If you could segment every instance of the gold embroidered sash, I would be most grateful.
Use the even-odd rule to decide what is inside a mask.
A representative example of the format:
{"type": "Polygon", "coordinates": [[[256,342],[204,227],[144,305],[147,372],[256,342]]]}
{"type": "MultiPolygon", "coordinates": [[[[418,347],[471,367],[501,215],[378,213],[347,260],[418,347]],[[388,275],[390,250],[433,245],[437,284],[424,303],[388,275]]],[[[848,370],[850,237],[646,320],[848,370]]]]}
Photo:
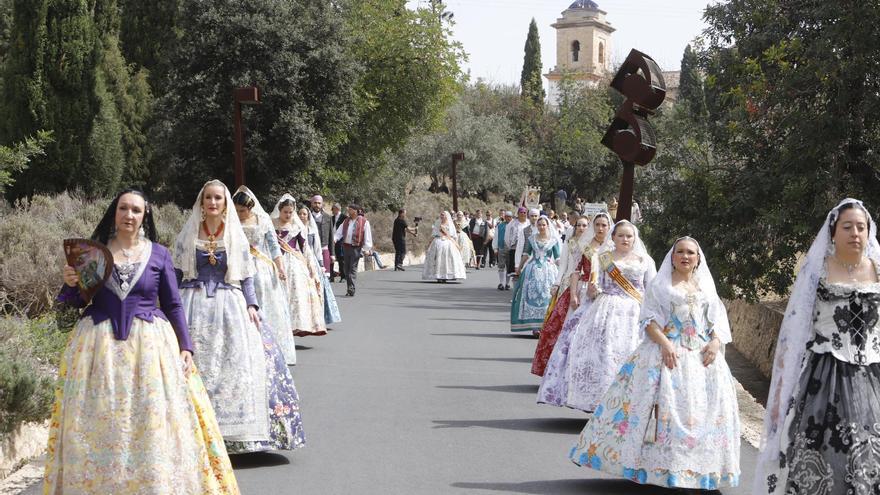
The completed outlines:
{"type": "Polygon", "coordinates": [[[272,268],[273,272],[277,269],[274,263],[270,258],[253,246],[250,246],[250,252],[255,258],[268,264],[272,268]]]}
{"type": "Polygon", "coordinates": [[[642,303],[642,295],[623,274],[614,262],[610,252],[605,252],[598,257],[603,271],[628,295],[640,303],[642,303]]]}

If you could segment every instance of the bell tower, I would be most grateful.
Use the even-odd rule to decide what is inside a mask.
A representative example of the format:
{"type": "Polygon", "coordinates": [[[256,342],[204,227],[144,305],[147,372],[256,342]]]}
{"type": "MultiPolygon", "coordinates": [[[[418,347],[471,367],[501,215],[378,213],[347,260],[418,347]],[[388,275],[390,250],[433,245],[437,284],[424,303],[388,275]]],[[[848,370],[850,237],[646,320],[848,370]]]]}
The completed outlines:
{"type": "Polygon", "coordinates": [[[558,85],[564,75],[587,84],[594,84],[611,72],[611,35],[615,30],[606,19],[606,12],[599,9],[598,4],[591,0],[575,0],[552,25],[557,31],[557,46],[556,66],[545,75],[548,80],[550,88],[550,101],[555,102],[558,95],[558,85]]]}

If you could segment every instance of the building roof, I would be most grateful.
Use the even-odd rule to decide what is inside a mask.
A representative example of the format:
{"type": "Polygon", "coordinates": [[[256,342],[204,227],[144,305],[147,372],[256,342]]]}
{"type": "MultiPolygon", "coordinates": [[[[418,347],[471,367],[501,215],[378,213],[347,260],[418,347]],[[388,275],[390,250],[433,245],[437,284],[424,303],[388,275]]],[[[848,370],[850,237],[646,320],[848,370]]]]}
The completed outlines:
{"type": "Polygon", "coordinates": [[[576,0],[567,8],[570,10],[575,9],[596,10],[600,9],[597,3],[591,0],[576,0]]]}

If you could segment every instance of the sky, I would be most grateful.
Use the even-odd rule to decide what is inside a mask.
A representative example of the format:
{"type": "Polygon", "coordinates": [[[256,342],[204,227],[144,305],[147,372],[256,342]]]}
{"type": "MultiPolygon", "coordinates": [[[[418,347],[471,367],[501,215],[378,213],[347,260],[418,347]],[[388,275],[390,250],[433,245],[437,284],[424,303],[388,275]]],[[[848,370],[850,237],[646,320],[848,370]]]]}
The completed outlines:
{"type": "MultiPolygon", "coordinates": [[[[542,51],[543,72],[547,73],[556,63],[556,32],[551,26],[573,0],[446,0],[447,9],[454,13],[454,38],[462,43],[469,57],[464,69],[470,72],[472,81],[480,78],[489,83],[518,85],[523,62],[524,46],[530,21],[534,17],[538,25],[542,51]]],[[[607,12],[607,19],[616,30],[612,36],[612,65],[622,61],[633,47],[653,57],[664,70],[678,70],[685,46],[701,33],[705,26],[702,17],[703,8],[713,0],[595,0],[601,10],[607,12]]],[[[429,3],[425,0],[408,0],[409,7],[429,3]]]]}

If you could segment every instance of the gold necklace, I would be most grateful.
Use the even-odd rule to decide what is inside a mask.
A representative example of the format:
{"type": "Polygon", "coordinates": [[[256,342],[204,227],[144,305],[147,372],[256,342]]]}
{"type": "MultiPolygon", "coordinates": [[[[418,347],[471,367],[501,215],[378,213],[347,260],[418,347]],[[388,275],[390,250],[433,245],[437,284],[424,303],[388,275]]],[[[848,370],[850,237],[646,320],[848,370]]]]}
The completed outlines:
{"type": "Polygon", "coordinates": [[[226,223],[221,222],[216,232],[212,233],[208,230],[206,221],[202,221],[202,225],[208,241],[206,247],[209,259],[209,263],[213,266],[217,264],[217,260],[215,252],[217,247],[217,243],[216,240],[223,230],[226,223]]]}

